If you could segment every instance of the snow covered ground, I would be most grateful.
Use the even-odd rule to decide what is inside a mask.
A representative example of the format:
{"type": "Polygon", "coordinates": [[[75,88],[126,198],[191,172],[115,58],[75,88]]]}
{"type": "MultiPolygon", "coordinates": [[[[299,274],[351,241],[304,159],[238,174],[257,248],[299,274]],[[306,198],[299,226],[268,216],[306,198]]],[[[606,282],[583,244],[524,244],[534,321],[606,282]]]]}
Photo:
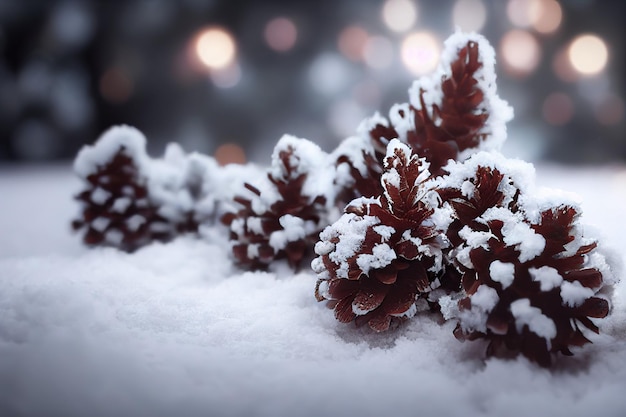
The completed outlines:
{"type": "MultiPolygon", "coordinates": [[[[559,357],[550,371],[524,360],[483,359],[484,345],[480,342],[459,343],[452,334],[454,323],[440,323],[438,316],[419,316],[392,333],[377,334],[335,321],[332,312],[313,298],[315,275],[307,270],[295,275],[284,265],[269,273],[243,273],[230,264],[223,233],[216,230],[208,241],[185,237],[167,244],[153,244],[130,255],[111,249],[85,249],[68,225],[78,208],[71,196],[80,186],[68,166],[0,168],[0,416],[447,416],[451,415],[524,416],[625,416],[626,408],[626,282],[619,283],[613,296],[613,314],[601,323],[601,334],[572,357],[559,357]]],[[[574,168],[547,166],[537,168],[537,183],[578,193],[583,201],[583,221],[600,231],[602,246],[626,247],[626,167],[574,168]]],[[[626,254],[621,250],[615,254],[624,261],[626,254]]]]}

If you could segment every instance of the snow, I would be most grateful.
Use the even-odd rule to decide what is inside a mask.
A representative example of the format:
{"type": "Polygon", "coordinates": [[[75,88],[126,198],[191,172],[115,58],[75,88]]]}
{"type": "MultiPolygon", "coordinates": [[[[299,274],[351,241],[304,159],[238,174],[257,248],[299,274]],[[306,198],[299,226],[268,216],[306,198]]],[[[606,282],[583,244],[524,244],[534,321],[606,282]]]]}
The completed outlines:
{"type": "MultiPolygon", "coordinates": [[[[574,357],[557,356],[552,369],[544,369],[521,358],[483,360],[485,345],[482,341],[460,343],[453,337],[454,322],[441,323],[440,316],[422,312],[396,330],[381,335],[338,322],[323,303],[317,303],[313,295],[317,276],[306,268],[297,274],[281,263],[269,272],[240,272],[229,260],[226,229],[217,227],[207,231],[205,240],[185,236],[167,244],[154,243],[130,255],[110,248],[86,249],[70,231],[69,222],[79,210],[71,197],[81,186],[69,167],[0,167],[0,415],[5,416],[328,416],[433,416],[438,415],[499,416],[623,416],[626,404],[626,289],[623,281],[614,288],[611,317],[596,321],[601,333],[588,335],[594,343],[574,351],[574,357]]],[[[537,181],[542,185],[576,191],[580,196],[585,236],[593,225],[602,250],[623,262],[626,252],[607,250],[626,246],[625,204],[626,166],[569,168],[557,166],[537,167],[537,181]]],[[[521,321],[531,323],[535,332],[549,336],[549,324],[520,312],[521,321]]],[[[230,174],[251,167],[230,167],[230,174]]]]}
{"type": "Polygon", "coordinates": [[[543,314],[539,308],[530,305],[530,300],[526,298],[513,301],[510,306],[511,312],[516,321],[516,329],[518,333],[521,333],[524,326],[527,326],[530,331],[545,339],[550,347],[550,340],[557,336],[556,326],[553,320],[543,314]]]}
{"type": "Polygon", "coordinates": [[[489,267],[489,272],[492,280],[501,283],[502,289],[506,289],[508,287],[513,283],[515,276],[515,268],[513,264],[496,260],[491,263],[489,267]]]}

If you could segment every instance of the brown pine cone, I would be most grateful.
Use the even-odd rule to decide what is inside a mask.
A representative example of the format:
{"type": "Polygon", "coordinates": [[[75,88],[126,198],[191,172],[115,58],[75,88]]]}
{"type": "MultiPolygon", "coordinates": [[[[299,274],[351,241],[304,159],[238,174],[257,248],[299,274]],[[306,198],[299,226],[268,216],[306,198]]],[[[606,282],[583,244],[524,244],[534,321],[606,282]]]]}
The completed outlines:
{"type": "Polygon", "coordinates": [[[100,245],[117,247],[126,251],[132,251],[154,240],[166,241],[174,236],[175,230],[165,217],[158,214],[158,206],[151,201],[148,189],[149,161],[145,151],[145,137],[135,129],[125,126],[109,129],[94,146],[83,148],[77,157],[75,163],[75,171],[85,182],[86,188],[75,197],[81,204],[81,217],[73,221],[72,225],[75,230],[83,232],[83,240],[85,244],[92,246],[100,245]]]}
{"type": "Polygon", "coordinates": [[[346,213],[336,222],[323,231],[315,248],[318,257],[311,264],[319,278],[316,289],[317,301],[329,300],[338,321],[346,323],[354,321],[358,324],[367,323],[374,331],[385,331],[402,320],[412,317],[418,309],[418,297],[437,286],[437,279],[442,270],[442,247],[446,247],[442,234],[433,218],[434,211],[429,203],[430,191],[423,183],[429,176],[428,163],[411,152],[410,148],[396,140],[391,140],[385,163],[385,170],[381,179],[384,193],[376,198],[362,198],[354,200],[346,209],[346,213]]]}
{"type": "Polygon", "coordinates": [[[520,354],[544,367],[550,366],[552,353],[572,354],[570,347],[583,345],[590,342],[583,332],[583,327],[598,334],[598,328],[590,318],[604,318],[609,312],[609,302],[600,292],[605,284],[602,271],[605,264],[603,258],[595,252],[596,242],[582,239],[576,221],[579,212],[572,206],[562,205],[543,210],[537,222],[533,223],[525,219],[521,213],[513,213],[505,208],[491,208],[477,219],[485,226],[482,230],[462,229],[460,234],[464,242],[461,251],[466,251],[467,256],[463,261],[467,269],[462,279],[465,295],[459,302],[459,323],[454,334],[460,339],[485,339],[489,341],[487,355],[507,356],[520,354]]]}
{"type": "Polygon", "coordinates": [[[234,199],[242,208],[238,211],[225,214],[222,218],[222,222],[230,227],[230,236],[233,255],[240,265],[253,269],[265,269],[273,260],[286,259],[292,267],[297,268],[305,257],[310,256],[314,244],[320,231],[331,222],[329,218],[333,211],[328,205],[334,201],[333,188],[334,170],[326,154],[316,145],[306,140],[285,135],[276,145],[272,158],[272,166],[267,174],[266,181],[255,186],[246,182],[245,186],[249,191],[248,196],[239,196],[234,199]]]}
{"type": "Polygon", "coordinates": [[[424,77],[416,81],[410,92],[410,103],[395,105],[390,111],[389,122],[377,115],[369,123],[369,136],[378,158],[382,158],[388,142],[394,138],[398,138],[412,147],[414,151],[430,163],[430,170],[433,177],[444,174],[443,167],[451,160],[462,160],[479,149],[491,149],[499,147],[506,135],[505,123],[512,118],[512,111],[508,104],[499,98],[496,92],[494,51],[486,39],[477,34],[468,35],[459,33],[450,37],[446,42],[439,69],[432,77],[424,77]]]}

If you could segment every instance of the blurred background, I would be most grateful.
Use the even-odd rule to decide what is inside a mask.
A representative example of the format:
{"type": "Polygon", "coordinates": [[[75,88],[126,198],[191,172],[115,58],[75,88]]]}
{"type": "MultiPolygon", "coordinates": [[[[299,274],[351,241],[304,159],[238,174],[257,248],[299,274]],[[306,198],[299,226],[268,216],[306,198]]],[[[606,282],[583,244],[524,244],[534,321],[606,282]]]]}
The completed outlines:
{"type": "Polygon", "coordinates": [[[213,0],[140,0],[136,1],[60,0],[0,0],[0,163],[70,160],[84,143],[91,143],[109,126],[122,123],[136,126],[148,136],[151,155],[160,157],[167,142],[178,141],[186,151],[197,151],[228,160],[268,163],[272,147],[284,132],[310,139],[329,152],[342,139],[354,133],[360,121],[378,111],[385,115],[393,103],[408,101],[408,89],[414,79],[435,69],[443,41],[457,28],[483,33],[496,49],[499,94],[515,108],[515,119],[510,124],[505,154],[533,161],[545,160],[572,163],[609,163],[626,161],[624,70],[625,1],[589,0],[345,0],[341,1],[213,0]]]}

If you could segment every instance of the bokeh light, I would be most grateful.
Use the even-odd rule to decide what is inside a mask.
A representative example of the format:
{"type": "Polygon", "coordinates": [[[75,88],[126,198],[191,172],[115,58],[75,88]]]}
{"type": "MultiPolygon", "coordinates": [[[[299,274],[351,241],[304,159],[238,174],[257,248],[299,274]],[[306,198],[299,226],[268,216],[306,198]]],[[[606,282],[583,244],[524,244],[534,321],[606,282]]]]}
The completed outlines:
{"type": "Polygon", "coordinates": [[[364,52],[365,46],[369,38],[368,33],[362,28],[358,26],[348,26],[340,32],[338,39],[338,48],[340,52],[348,58],[354,61],[360,61],[364,59],[364,52]]]}
{"type": "Polygon", "coordinates": [[[368,66],[374,69],[384,69],[390,67],[393,61],[394,55],[394,48],[392,42],[384,36],[370,36],[364,46],[364,60],[368,66]]]}
{"type": "Polygon", "coordinates": [[[293,48],[296,43],[298,34],[295,23],[290,19],[283,17],[279,17],[269,21],[265,27],[264,33],[264,37],[269,47],[274,50],[280,52],[286,52],[293,48]]]}
{"type": "Polygon", "coordinates": [[[533,21],[531,22],[534,29],[539,33],[548,34],[557,30],[561,24],[563,16],[562,9],[559,3],[555,0],[544,0],[538,3],[540,10],[534,17],[533,21]]]}
{"type": "Polygon", "coordinates": [[[417,19],[418,12],[415,2],[408,0],[387,0],[384,4],[382,10],[382,17],[384,22],[389,29],[395,32],[405,32],[413,27],[417,19]]]}
{"type": "Polygon", "coordinates": [[[550,124],[558,126],[564,125],[570,121],[574,114],[574,103],[570,96],[562,92],[554,92],[547,96],[543,103],[542,110],[543,118],[550,124]]]}
{"type": "Polygon", "coordinates": [[[527,31],[515,29],[508,32],[502,37],[500,44],[500,52],[506,69],[509,74],[516,76],[524,76],[529,74],[535,70],[540,62],[541,54],[541,49],[539,43],[535,37],[527,31]]]}
{"type": "Polygon", "coordinates": [[[569,82],[573,82],[577,81],[580,77],[580,75],[573,67],[568,56],[568,52],[567,48],[562,48],[554,55],[552,63],[552,68],[555,73],[562,81],[569,82]]]}
{"type": "Polygon", "coordinates": [[[507,7],[507,16],[512,24],[521,28],[528,28],[533,22],[537,21],[541,12],[541,6],[542,0],[509,0],[507,7]]]}
{"type": "Polygon", "coordinates": [[[245,164],[247,160],[244,149],[241,146],[234,143],[227,143],[218,147],[214,153],[214,157],[218,163],[218,164],[223,166],[229,164],[245,164]]]}
{"type": "Polygon", "coordinates": [[[583,34],[575,38],[570,45],[568,49],[568,56],[573,68],[583,75],[594,75],[600,73],[606,66],[608,59],[608,50],[604,41],[596,35],[590,34],[583,34]]]}
{"type": "Polygon", "coordinates": [[[454,27],[458,27],[462,30],[467,32],[474,31],[480,31],[485,25],[487,18],[487,10],[485,5],[482,0],[457,0],[453,8],[452,17],[454,27]]]}
{"type": "Polygon", "coordinates": [[[417,32],[411,34],[405,38],[402,44],[401,54],[402,60],[407,69],[415,75],[422,75],[430,72],[434,70],[438,64],[440,52],[440,42],[434,35],[429,32],[417,32]]]}
{"type": "Polygon", "coordinates": [[[210,69],[219,69],[227,67],[234,61],[236,54],[236,44],[231,34],[223,28],[214,27],[203,30],[198,36],[195,43],[195,50],[198,57],[203,64],[210,69]]]}

